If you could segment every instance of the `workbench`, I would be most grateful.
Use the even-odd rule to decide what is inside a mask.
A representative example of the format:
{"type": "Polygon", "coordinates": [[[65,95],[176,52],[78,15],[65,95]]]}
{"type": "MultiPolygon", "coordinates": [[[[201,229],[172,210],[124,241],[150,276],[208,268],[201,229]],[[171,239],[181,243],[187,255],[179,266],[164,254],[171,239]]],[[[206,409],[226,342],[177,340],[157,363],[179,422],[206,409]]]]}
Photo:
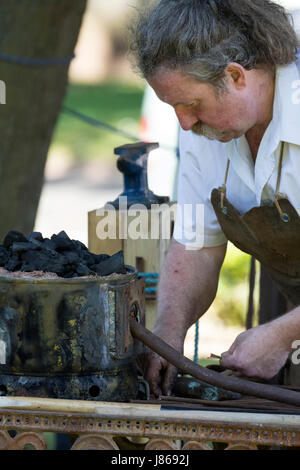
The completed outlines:
{"type": "Polygon", "coordinates": [[[68,434],[72,436],[71,450],[171,450],[254,450],[300,447],[300,414],[285,411],[281,413],[207,409],[187,409],[167,408],[163,404],[133,403],[109,403],[90,401],[81,401],[33,398],[27,397],[0,397],[0,450],[18,450],[32,448],[39,450],[47,450],[47,444],[44,433],[68,434]]]}

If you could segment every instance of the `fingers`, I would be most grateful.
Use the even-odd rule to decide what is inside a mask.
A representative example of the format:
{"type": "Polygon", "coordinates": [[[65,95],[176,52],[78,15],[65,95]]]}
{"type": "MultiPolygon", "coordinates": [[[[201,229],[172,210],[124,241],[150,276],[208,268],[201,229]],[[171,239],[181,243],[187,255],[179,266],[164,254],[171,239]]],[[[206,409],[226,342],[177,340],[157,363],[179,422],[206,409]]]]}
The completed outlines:
{"type": "Polygon", "coordinates": [[[176,379],[178,374],[178,370],[173,366],[169,364],[168,365],[165,372],[162,385],[162,390],[164,395],[167,396],[171,396],[172,391],[174,387],[176,379]]]}
{"type": "Polygon", "coordinates": [[[151,354],[149,357],[147,370],[145,376],[145,378],[149,384],[151,393],[157,398],[162,395],[170,396],[176,380],[177,376],[177,369],[162,358],[155,354],[151,354]]]}
{"type": "Polygon", "coordinates": [[[242,369],[238,366],[235,350],[232,351],[234,352],[229,352],[230,350],[221,355],[220,364],[220,365],[226,369],[228,369],[234,371],[242,372],[242,369]]]}
{"type": "Polygon", "coordinates": [[[151,393],[157,398],[162,394],[161,387],[161,371],[163,367],[161,360],[162,359],[157,356],[151,355],[148,361],[147,372],[146,370],[145,378],[149,384],[151,393]]]}
{"type": "Polygon", "coordinates": [[[230,369],[232,357],[232,353],[231,353],[228,351],[221,354],[220,365],[225,368],[229,368],[230,369]]]}
{"type": "Polygon", "coordinates": [[[236,370],[235,358],[235,354],[239,345],[240,341],[240,336],[242,335],[239,335],[233,343],[229,349],[229,350],[221,354],[220,365],[225,368],[232,370],[236,370]]]}

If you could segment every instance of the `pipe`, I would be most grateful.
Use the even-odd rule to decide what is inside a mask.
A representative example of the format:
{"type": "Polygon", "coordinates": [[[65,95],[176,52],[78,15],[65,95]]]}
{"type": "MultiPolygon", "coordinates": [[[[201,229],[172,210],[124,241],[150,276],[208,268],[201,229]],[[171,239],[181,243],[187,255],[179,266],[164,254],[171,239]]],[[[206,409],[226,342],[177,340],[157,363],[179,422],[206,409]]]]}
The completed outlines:
{"type": "Polygon", "coordinates": [[[185,357],[162,340],[144,327],[131,317],[130,319],[130,327],[132,336],[144,343],[149,348],[165,359],[181,371],[207,383],[228,390],[256,397],[293,405],[300,406],[300,393],[293,391],[270,385],[262,384],[233,377],[226,376],[212,370],[202,367],[185,357]]]}

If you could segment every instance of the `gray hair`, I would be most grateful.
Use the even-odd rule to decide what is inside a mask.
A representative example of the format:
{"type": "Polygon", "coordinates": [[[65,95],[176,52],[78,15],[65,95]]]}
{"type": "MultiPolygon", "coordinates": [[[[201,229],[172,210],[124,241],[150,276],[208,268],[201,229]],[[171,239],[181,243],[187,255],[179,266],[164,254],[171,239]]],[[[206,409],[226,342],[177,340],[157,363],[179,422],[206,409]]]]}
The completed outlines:
{"type": "Polygon", "coordinates": [[[136,25],[131,49],[135,54],[137,65],[145,78],[150,79],[161,66],[173,69],[179,69],[193,76],[199,80],[219,86],[223,81],[227,65],[232,62],[236,62],[248,70],[263,66],[273,69],[278,65],[286,65],[296,60],[297,38],[288,15],[284,8],[269,0],[161,0],[155,7],[141,14],[136,25]]]}

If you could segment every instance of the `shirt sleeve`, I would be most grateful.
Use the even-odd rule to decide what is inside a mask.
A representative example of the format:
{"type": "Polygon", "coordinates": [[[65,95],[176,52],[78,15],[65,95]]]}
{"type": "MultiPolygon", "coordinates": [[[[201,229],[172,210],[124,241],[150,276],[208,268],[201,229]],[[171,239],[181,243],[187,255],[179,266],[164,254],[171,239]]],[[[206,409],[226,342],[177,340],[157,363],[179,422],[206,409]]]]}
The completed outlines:
{"type": "Polygon", "coordinates": [[[173,236],[176,241],[186,246],[187,249],[193,249],[197,250],[207,247],[219,246],[226,243],[227,239],[224,234],[219,224],[210,199],[212,190],[220,185],[215,177],[214,164],[215,164],[213,156],[210,152],[210,141],[203,137],[197,136],[190,131],[181,131],[180,136],[180,163],[178,181],[178,207],[173,236]]]}

